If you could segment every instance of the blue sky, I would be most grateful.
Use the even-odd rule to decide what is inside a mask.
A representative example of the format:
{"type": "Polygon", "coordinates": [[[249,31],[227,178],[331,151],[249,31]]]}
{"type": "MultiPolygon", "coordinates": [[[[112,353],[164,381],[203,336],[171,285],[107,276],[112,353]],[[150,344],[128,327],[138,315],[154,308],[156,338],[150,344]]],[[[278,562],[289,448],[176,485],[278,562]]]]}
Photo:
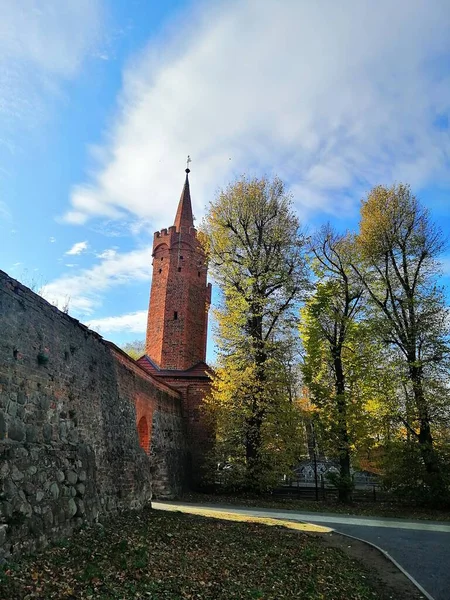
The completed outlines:
{"type": "MultiPolygon", "coordinates": [[[[292,192],[299,215],[310,230],[328,219],[341,229],[357,227],[359,200],[374,185],[407,180],[447,234],[450,223],[450,35],[450,5],[448,0],[379,0],[316,0],[231,0],[202,2],[127,0],[0,0],[0,268],[36,289],[61,307],[69,300],[69,312],[118,344],[144,336],[151,271],[152,232],[172,223],[183,182],[186,154],[192,155],[191,191],[197,220],[217,190],[239,174],[282,176],[292,192]]],[[[444,257],[445,270],[450,273],[450,253],[444,257]]]]}

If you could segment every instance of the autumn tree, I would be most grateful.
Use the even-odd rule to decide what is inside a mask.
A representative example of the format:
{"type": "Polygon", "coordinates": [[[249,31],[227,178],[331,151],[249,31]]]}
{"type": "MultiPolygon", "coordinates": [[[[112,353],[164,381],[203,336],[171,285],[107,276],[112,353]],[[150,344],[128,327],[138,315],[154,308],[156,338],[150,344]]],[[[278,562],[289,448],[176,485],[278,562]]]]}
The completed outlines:
{"type": "MultiPolygon", "coordinates": [[[[279,179],[250,179],[243,177],[218,194],[217,198],[210,204],[203,229],[208,241],[208,254],[214,277],[219,284],[222,294],[222,305],[216,312],[218,327],[218,366],[210,406],[216,406],[218,416],[226,409],[229,421],[233,423],[234,441],[232,445],[236,456],[241,450],[247,486],[258,487],[269,468],[270,456],[290,455],[286,445],[293,434],[286,435],[285,443],[281,441],[284,426],[281,422],[287,408],[293,406],[286,379],[286,348],[292,345],[298,303],[305,291],[307,280],[304,252],[305,242],[297,217],[293,211],[290,197],[279,179]]],[[[222,431],[222,439],[226,441],[228,433],[222,431]]]]}
{"type": "MultiPolygon", "coordinates": [[[[303,371],[305,382],[309,388],[312,400],[322,411],[331,429],[330,434],[339,460],[340,472],[337,483],[340,502],[349,502],[351,487],[351,445],[350,422],[355,399],[350,393],[350,378],[346,372],[350,361],[354,372],[358,329],[357,324],[359,315],[362,309],[363,288],[352,269],[349,262],[352,246],[349,236],[339,235],[329,226],[324,226],[312,240],[311,251],[314,258],[313,266],[317,281],[314,295],[309,300],[303,310],[303,321],[301,327],[305,352],[303,371]],[[352,355],[349,362],[348,354],[352,355]]],[[[319,410],[319,421],[322,416],[319,410]]]]}
{"type": "Polygon", "coordinates": [[[145,340],[135,340],[130,342],[125,343],[121,348],[132,358],[136,360],[145,354],[145,340]]]}
{"type": "Polygon", "coordinates": [[[445,244],[439,228],[432,223],[428,212],[412,193],[408,185],[396,184],[389,188],[381,186],[375,187],[362,203],[360,229],[357,239],[358,252],[353,258],[352,267],[367,294],[371,307],[371,321],[384,342],[397,350],[403,361],[406,384],[410,399],[408,410],[402,417],[403,424],[416,444],[424,467],[424,480],[429,489],[442,495],[445,491],[442,464],[436,451],[433,429],[436,414],[432,390],[433,372],[437,371],[448,358],[448,311],[445,305],[443,292],[437,284],[439,269],[439,257],[445,244]]]}
{"type": "Polygon", "coordinates": [[[215,369],[215,375],[212,385],[212,393],[205,401],[206,416],[211,418],[216,435],[215,445],[207,460],[209,470],[207,482],[220,482],[220,486],[230,491],[249,489],[253,491],[265,491],[279,484],[282,476],[289,473],[294,465],[304,456],[306,448],[303,415],[299,408],[295,377],[295,373],[285,367],[278,354],[266,360],[264,387],[258,389],[255,380],[255,366],[250,359],[243,361],[239,355],[220,356],[215,369]],[[250,462],[248,455],[249,427],[253,425],[252,417],[256,405],[260,411],[261,420],[258,436],[257,462],[250,462]],[[255,401],[254,395],[260,393],[255,401]]]}

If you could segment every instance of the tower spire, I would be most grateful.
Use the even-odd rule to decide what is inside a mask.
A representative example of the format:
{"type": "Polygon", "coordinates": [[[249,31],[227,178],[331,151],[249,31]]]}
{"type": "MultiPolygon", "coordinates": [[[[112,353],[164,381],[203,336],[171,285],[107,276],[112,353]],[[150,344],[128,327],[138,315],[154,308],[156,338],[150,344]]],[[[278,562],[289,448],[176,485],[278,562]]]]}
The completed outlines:
{"type": "Polygon", "coordinates": [[[185,170],[186,177],[183,189],[181,195],[174,223],[177,231],[181,231],[181,227],[192,228],[194,225],[191,200],[189,182],[189,175],[190,171],[189,166],[191,160],[189,155],[187,158],[187,166],[185,170]]]}

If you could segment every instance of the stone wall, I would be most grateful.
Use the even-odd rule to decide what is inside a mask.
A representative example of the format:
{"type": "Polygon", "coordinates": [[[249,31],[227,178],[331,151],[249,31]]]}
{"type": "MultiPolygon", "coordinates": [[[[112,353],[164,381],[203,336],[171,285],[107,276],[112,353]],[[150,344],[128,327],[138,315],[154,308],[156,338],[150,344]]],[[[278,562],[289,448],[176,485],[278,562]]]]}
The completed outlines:
{"type": "Polygon", "coordinates": [[[213,447],[214,433],[210,424],[205,421],[201,408],[204,398],[210,393],[211,381],[209,377],[171,377],[165,374],[164,382],[178,390],[182,397],[183,413],[186,434],[185,438],[188,451],[188,460],[185,471],[185,477],[189,483],[189,487],[195,490],[205,489],[204,485],[205,471],[205,459],[213,447]]]}
{"type": "Polygon", "coordinates": [[[152,478],[162,494],[173,495],[182,486],[185,463],[185,441],[179,393],[154,379],[117,348],[0,271],[0,559],[45,545],[49,540],[68,535],[78,526],[118,510],[141,507],[152,499],[152,478]]]}
{"type": "Polygon", "coordinates": [[[136,362],[131,360],[125,353],[112,344],[108,343],[116,360],[116,367],[118,371],[118,383],[121,396],[128,398],[130,403],[135,405],[136,415],[136,421],[138,425],[145,419],[148,430],[148,445],[141,440],[141,445],[150,456],[152,478],[153,484],[153,497],[158,498],[171,498],[179,494],[185,486],[187,481],[186,465],[188,448],[186,422],[183,412],[180,392],[170,386],[165,384],[143,370],[136,362]]]}

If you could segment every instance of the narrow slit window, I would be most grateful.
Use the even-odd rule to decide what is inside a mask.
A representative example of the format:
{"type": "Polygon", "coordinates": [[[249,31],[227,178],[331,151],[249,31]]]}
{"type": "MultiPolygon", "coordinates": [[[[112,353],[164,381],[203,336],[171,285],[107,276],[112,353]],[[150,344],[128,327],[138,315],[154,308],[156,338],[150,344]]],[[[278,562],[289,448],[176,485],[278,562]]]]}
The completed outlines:
{"type": "Polygon", "coordinates": [[[174,311],[174,320],[178,320],[178,312],[176,311],[174,311]]]}
{"type": "Polygon", "coordinates": [[[178,272],[181,272],[181,267],[178,267],[178,272]]]}
{"type": "Polygon", "coordinates": [[[160,267],[159,272],[160,273],[162,273],[162,269],[160,267]]]}
{"type": "Polygon", "coordinates": [[[199,270],[198,272],[198,277],[202,276],[201,275],[201,273],[199,270]]]}

